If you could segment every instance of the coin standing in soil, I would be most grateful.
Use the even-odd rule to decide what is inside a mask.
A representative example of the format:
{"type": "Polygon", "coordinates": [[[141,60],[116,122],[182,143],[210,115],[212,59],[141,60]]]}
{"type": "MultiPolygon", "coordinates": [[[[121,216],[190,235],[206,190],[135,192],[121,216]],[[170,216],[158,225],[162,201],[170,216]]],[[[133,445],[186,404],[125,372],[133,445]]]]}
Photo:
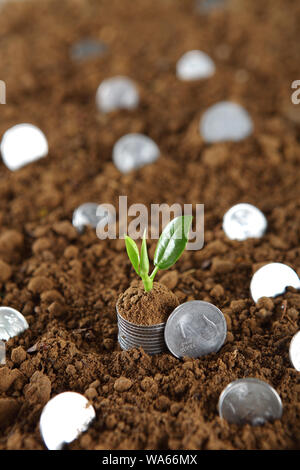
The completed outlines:
{"type": "Polygon", "coordinates": [[[225,342],[227,331],[227,327],[225,318],[222,312],[214,305],[203,301],[195,300],[179,305],[168,318],[165,330],[165,340],[168,348],[173,355],[178,358],[186,356],[195,358],[215,352],[219,350],[225,342]]]}
{"type": "Polygon", "coordinates": [[[94,228],[98,228],[99,224],[104,227],[111,219],[111,215],[106,207],[95,203],[89,202],[81,205],[75,210],[73,214],[72,223],[79,233],[83,233],[85,226],[90,226],[94,228]]]}
{"type": "Polygon", "coordinates": [[[300,371],[300,331],[298,331],[293,337],[290,343],[289,352],[289,354],[290,360],[294,368],[298,371],[300,371]]]}
{"type": "Polygon", "coordinates": [[[14,171],[28,164],[46,156],[48,153],[48,145],[46,137],[40,129],[32,124],[24,123],[13,126],[4,133],[0,146],[3,162],[10,170],[14,171]]]}
{"type": "Polygon", "coordinates": [[[78,62],[82,62],[86,60],[95,58],[100,57],[107,52],[107,46],[103,42],[95,40],[89,39],[84,39],[79,41],[72,45],[70,53],[72,60],[78,62]]]}
{"type": "Polygon", "coordinates": [[[225,213],[223,220],[223,229],[226,235],[229,239],[242,241],[248,238],[259,238],[263,236],[267,228],[267,220],[263,213],[257,208],[250,204],[242,203],[233,206],[225,213]]]}
{"type": "Polygon", "coordinates": [[[50,450],[61,450],[65,444],[69,443],[76,439],[81,433],[87,430],[90,424],[96,415],[93,407],[89,402],[85,396],[75,392],[64,392],[52,398],[45,406],[40,417],[40,431],[46,447],[50,450]]]}
{"type": "Polygon", "coordinates": [[[215,74],[215,66],[213,60],[205,53],[199,50],[193,50],[185,53],[178,61],[176,67],[176,72],[177,76],[180,80],[185,81],[195,80],[208,78],[215,74]]]}
{"type": "Polygon", "coordinates": [[[132,133],[124,136],[119,139],[114,146],[113,151],[113,161],[115,165],[122,173],[126,173],[152,163],[156,161],[160,154],[160,150],[154,141],[150,138],[142,134],[132,133]]]}
{"type": "Polygon", "coordinates": [[[225,141],[239,141],[249,136],[253,131],[253,124],[251,118],[246,110],[241,106],[236,103],[224,101],[213,105],[205,111],[200,122],[200,133],[205,141],[209,143],[225,141]]]}
{"type": "Polygon", "coordinates": [[[138,106],[139,102],[139,94],[137,88],[135,84],[130,78],[122,76],[117,76],[112,78],[104,80],[98,88],[96,95],[96,103],[100,111],[106,113],[116,110],[121,109],[134,109],[138,106]]]}
{"type": "Polygon", "coordinates": [[[284,293],[287,287],[291,286],[296,289],[300,289],[300,281],[296,272],[290,267],[281,263],[269,263],[262,267],[254,273],[250,285],[250,293],[255,303],[262,297],[275,297],[284,293]]]}
{"type": "Polygon", "coordinates": [[[6,364],[6,347],[5,342],[0,340],[0,365],[2,365],[6,364]]]}
{"type": "Polygon", "coordinates": [[[25,331],[29,326],[26,320],[22,314],[16,310],[10,307],[0,307],[0,340],[4,340],[6,341],[13,337],[18,335],[25,331]]]}
{"type": "Polygon", "coordinates": [[[248,423],[254,426],[262,425],[267,421],[271,421],[282,418],[282,403],[280,397],[274,388],[267,383],[261,380],[253,378],[246,378],[244,379],[239,379],[229,384],[223,391],[220,396],[218,406],[220,417],[231,423],[242,425],[248,423]]]}

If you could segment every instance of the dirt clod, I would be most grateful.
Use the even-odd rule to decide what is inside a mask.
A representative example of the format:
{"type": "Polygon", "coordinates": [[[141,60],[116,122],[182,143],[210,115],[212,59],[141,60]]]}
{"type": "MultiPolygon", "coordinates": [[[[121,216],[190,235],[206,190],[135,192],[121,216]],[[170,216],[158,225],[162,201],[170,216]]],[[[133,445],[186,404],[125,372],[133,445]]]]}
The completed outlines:
{"type": "Polygon", "coordinates": [[[117,304],[118,311],[121,316],[130,322],[142,325],[151,325],[166,322],[169,316],[172,312],[179,304],[177,297],[164,285],[154,281],[153,287],[150,292],[145,292],[142,282],[139,283],[128,288],[119,298],[117,304]]]}

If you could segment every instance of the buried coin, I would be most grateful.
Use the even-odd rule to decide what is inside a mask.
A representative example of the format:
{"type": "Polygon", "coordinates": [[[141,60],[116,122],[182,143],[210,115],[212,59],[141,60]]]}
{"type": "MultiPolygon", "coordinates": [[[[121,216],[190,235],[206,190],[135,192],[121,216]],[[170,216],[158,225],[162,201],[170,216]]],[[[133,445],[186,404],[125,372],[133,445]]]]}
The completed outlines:
{"type": "Polygon", "coordinates": [[[227,332],[227,327],[225,318],[222,312],[214,305],[203,301],[195,300],[179,305],[168,318],[165,329],[165,340],[168,348],[173,355],[179,358],[185,356],[196,358],[205,355],[216,352],[221,348],[225,341],[227,332]]]}
{"type": "Polygon", "coordinates": [[[247,111],[241,106],[236,103],[223,101],[213,105],[205,111],[200,122],[200,133],[205,141],[209,143],[225,141],[239,141],[247,137],[252,133],[253,129],[252,121],[247,111]]]}
{"type": "Polygon", "coordinates": [[[32,124],[24,123],[13,126],[4,133],[1,143],[0,148],[4,164],[12,171],[16,170],[47,155],[48,153],[48,145],[46,137],[40,129],[32,124]]]}
{"type": "Polygon", "coordinates": [[[89,425],[96,415],[93,407],[89,402],[85,396],[75,392],[63,392],[53,398],[45,405],[40,418],[40,431],[46,447],[50,450],[61,450],[65,444],[71,443],[74,440],[83,432],[87,430],[89,425]]]}
{"type": "Polygon", "coordinates": [[[293,337],[290,343],[289,352],[289,354],[290,360],[294,368],[298,371],[300,371],[300,331],[298,331],[293,337]]]}
{"type": "Polygon", "coordinates": [[[157,160],[160,154],[159,148],[152,139],[142,134],[132,133],[124,136],[119,139],[114,146],[113,151],[113,161],[115,165],[122,173],[126,173],[132,170],[140,168],[157,160]]]}
{"type": "Polygon", "coordinates": [[[115,110],[122,109],[133,109],[137,107],[139,103],[139,94],[137,88],[135,84],[132,80],[127,77],[121,76],[117,76],[112,78],[104,80],[98,88],[96,95],[96,103],[100,111],[107,113],[115,110]]]}
{"type": "Polygon", "coordinates": [[[2,306],[0,309],[0,340],[4,340],[6,341],[15,336],[25,331],[29,326],[26,320],[22,314],[13,308],[9,307],[2,306]]]}
{"type": "Polygon", "coordinates": [[[267,421],[272,421],[276,419],[280,419],[282,415],[282,403],[280,397],[273,387],[261,380],[253,378],[247,378],[243,379],[239,379],[229,384],[223,391],[220,396],[218,406],[220,417],[226,420],[230,423],[238,424],[242,425],[247,423],[255,426],[262,425],[267,421]]]}
{"type": "Polygon", "coordinates": [[[242,241],[248,238],[258,238],[262,237],[266,230],[267,226],[267,220],[263,213],[253,205],[245,203],[242,203],[235,205],[228,210],[224,216],[223,221],[223,230],[229,239],[242,241]]]}
{"type": "Polygon", "coordinates": [[[300,290],[300,281],[296,272],[290,267],[281,263],[269,263],[262,267],[254,273],[250,285],[250,293],[255,303],[262,297],[275,297],[285,292],[286,288],[290,286],[300,290]]]}
{"type": "Polygon", "coordinates": [[[212,11],[219,8],[224,8],[224,4],[226,4],[226,0],[195,0],[195,3],[196,11],[202,14],[210,13],[212,11]]]}
{"type": "Polygon", "coordinates": [[[192,50],[184,54],[178,61],[176,67],[176,71],[177,77],[181,80],[185,81],[202,79],[210,77],[215,73],[215,66],[213,60],[205,53],[199,50],[192,50]]]}
{"type": "Polygon", "coordinates": [[[5,342],[0,340],[0,365],[2,365],[6,364],[6,347],[5,342]]]}
{"type": "Polygon", "coordinates": [[[72,45],[70,53],[73,60],[79,62],[101,56],[107,51],[107,46],[103,42],[95,40],[89,39],[84,39],[79,41],[72,45]]]}
{"type": "Polygon", "coordinates": [[[99,227],[99,223],[103,227],[109,223],[112,216],[109,211],[104,205],[100,205],[96,203],[89,202],[81,205],[75,210],[73,214],[72,223],[79,233],[82,233],[86,225],[95,228],[99,227]]]}

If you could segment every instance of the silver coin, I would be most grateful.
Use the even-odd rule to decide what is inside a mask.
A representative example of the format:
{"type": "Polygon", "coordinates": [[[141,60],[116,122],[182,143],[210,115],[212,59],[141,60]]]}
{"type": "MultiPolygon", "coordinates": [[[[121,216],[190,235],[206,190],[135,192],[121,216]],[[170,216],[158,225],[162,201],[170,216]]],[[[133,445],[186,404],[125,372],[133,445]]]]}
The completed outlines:
{"type": "Polygon", "coordinates": [[[106,113],[116,110],[121,109],[133,109],[137,107],[139,103],[139,94],[137,88],[135,84],[130,78],[122,76],[115,76],[117,77],[110,78],[103,81],[98,88],[96,95],[96,103],[100,111],[106,113]]]}
{"type": "Polygon", "coordinates": [[[205,53],[199,50],[192,50],[184,54],[178,61],[176,67],[176,74],[179,79],[185,81],[195,80],[208,78],[215,74],[215,66],[213,60],[205,53]]]}
{"type": "Polygon", "coordinates": [[[1,143],[0,148],[4,164],[11,170],[14,171],[28,164],[46,156],[48,153],[48,145],[46,137],[40,129],[31,124],[25,123],[13,126],[4,133],[1,143]]]}
{"type": "Polygon", "coordinates": [[[155,325],[144,326],[135,324],[123,319],[117,309],[118,329],[118,340],[120,345],[123,350],[142,347],[147,354],[160,354],[166,350],[166,346],[164,336],[165,323],[162,323],[155,325]]]}
{"type": "Polygon", "coordinates": [[[195,300],[179,305],[168,318],[165,330],[165,340],[168,348],[173,355],[179,358],[185,356],[196,358],[205,355],[216,352],[221,348],[225,341],[227,332],[227,327],[225,318],[221,311],[214,305],[203,301],[195,300]]]}
{"type": "Polygon", "coordinates": [[[144,135],[136,133],[128,134],[119,139],[114,146],[113,151],[113,161],[115,165],[122,173],[126,173],[152,163],[156,161],[160,154],[159,148],[153,140],[144,135]]]}
{"type": "Polygon", "coordinates": [[[89,402],[86,397],[78,393],[72,392],[64,392],[54,397],[45,405],[40,418],[40,431],[46,447],[50,450],[58,450],[62,449],[64,445],[69,443],[76,439],[81,433],[87,430],[90,424],[96,415],[93,407],[89,402]]]}
{"type": "Polygon", "coordinates": [[[289,352],[289,354],[290,360],[294,368],[298,371],[300,371],[300,331],[298,331],[293,337],[290,343],[289,352]]]}
{"type": "Polygon", "coordinates": [[[130,350],[130,349],[142,347],[147,354],[151,355],[160,354],[166,351],[166,345],[164,342],[162,345],[156,346],[151,346],[135,344],[128,343],[125,339],[120,336],[118,336],[118,341],[120,345],[121,349],[126,350],[130,350]]]}
{"type": "Polygon", "coordinates": [[[107,50],[107,46],[103,42],[96,40],[88,39],[84,39],[79,41],[72,45],[70,53],[71,57],[74,61],[81,62],[90,59],[102,56],[107,50]]]}
{"type": "Polygon", "coordinates": [[[205,111],[200,122],[200,128],[199,126],[200,133],[205,141],[209,143],[224,141],[239,141],[249,136],[253,131],[253,123],[247,111],[241,106],[232,102],[223,101],[215,104],[205,111]]]}
{"type": "Polygon", "coordinates": [[[223,220],[223,230],[229,239],[242,241],[248,238],[261,238],[267,229],[267,220],[263,213],[257,208],[250,204],[242,203],[233,206],[225,213],[223,220]]]}
{"type": "Polygon", "coordinates": [[[154,331],[159,331],[164,330],[165,326],[165,322],[163,323],[156,324],[152,325],[141,325],[132,323],[125,320],[118,313],[118,323],[129,331],[135,332],[139,332],[143,331],[143,334],[147,335],[148,334],[152,335],[154,331]]]}
{"type": "Polygon", "coordinates": [[[13,308],[9,307],[2,306],[0,309],[0,340],[4,340],[6,341],[13,337],[18,335],[25,331],[29,326],[26,320],[22,314],[13,308]]]}
{"type": "Polygon", "coordinates": [[[226,420],[230,423],[238,424],[242,425],[248,423],[254,426],[262,425],[267,421],[272,421],[276,419],[280,419],[282,415],[282,403],[280,397],[273,387],[261,380],[253,378],[246,378],[237,380],[229,384],[223,391],[220,396],[218,406],[220,417],[226,420]]]}
{"type": "Polygon", "coordinates": [[[0,340],[0,365],[2,365],[6,364],[6,347],[5,342],[0,340]]]}
{"type": "Polygon", "coordinates": [[[290,286],[300,290],[300,281],[296,272],[290,267],[281,263],[269,263],[262,267],[254,273],[250,285],[250,293],[255,303],[262,297],[275,297],[284,293],[287,287],[290,286]]]}
{"type": "Polygon", "coordinates": [[[72,223],[79,233],[82,233],[85,227],[88,226],[95,228],[99,227],[99,223],[103,227],[108,224],[111,219],[111,215],[108,209],[104,206],[94,203],[89,202],[81,205],[75,210],[73,214],[72,223]]]}
{"type": "Polygon", "coordinates": [[[209,13],[214,10],[220,8],[224,8],[227,2],[227,0],[195,0],[196,11],[197,11],[202,14],[206,14],[209,13]]]}

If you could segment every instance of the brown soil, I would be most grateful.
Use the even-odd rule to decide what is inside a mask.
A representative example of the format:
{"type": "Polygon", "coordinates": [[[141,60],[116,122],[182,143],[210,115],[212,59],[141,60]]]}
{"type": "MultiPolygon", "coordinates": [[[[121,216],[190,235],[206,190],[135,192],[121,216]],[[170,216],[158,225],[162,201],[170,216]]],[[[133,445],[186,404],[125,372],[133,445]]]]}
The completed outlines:
{"type": "MultiPolygon", "coordinates": [[[[299,373],[292,368],[288,355],[289,342],[299,327],[300,293],[290,290],[283,296],[254,304],[250,297],[249,286],[252,274],[261,264],[272,261],[288,263],[300,274],[300,202],[299,198],[300,132],[300,107],[291,104],[291,83],[299,77],[300,50],[299,43],[300,6],[298,0],[271,0],[228,0],[226,10],[218,9],[207,17],[195,13],[192,0],[43,0],[35,3],[17,2],[0,11],[1,79],[7,84],[7,105],[1,105],[0,134],[18,122],[31,122],[39,126],[49,138],[50,156],[13,173],[0,164],[0,280],[2,304],[14,307],[24,314],[30,326],[26,333],[7,342],[7,364],[0,367],[0,449],[44,449],[39,430],[39,419],[43,407],[50,397],[67,390],[83,393],[91,400],[97,415],[89,430],[67,447],[71,449],[291,449],[300,448],[299,373]],[[150,357],[141,350],[121,351],[117,342],[116,301],[136,277],[125,252],[123,240],[99,241],[93,229],[77,235],[71,224],[72,212],[81,203],[91,201],[117,204],[118,196],[128,194],[128,203],[205,203],[205,247],[197,252],[186,252],[169,273],[159,273],[157,280],[168,286],[181,302],[198,298],[213,303],[225,313],[228,327],[227,342],[218,353],[198,359],[181,361],[169,354],[150,357]],[[230,381],[243,377],[258,377],[273,385],[282,398],[284,412],[281,420],[258,427],[228,425],[218,417],[217,404],[220,393],[230,381]],[[222,99],[232,99],[244,105],[254,119],[255,133],[243,142],[206,145],[199,136],[198,125],[202,112],[210,105],[222,99]],[[130,132],[144,132],[156,141],[163,153],[156,163],[128,175],[121,175],[111,162],[112,146],[119,137],[130,132]],[[221,229],[223,213],[237,201],[256,204],[267,215],[269,226],[264,238],[239,243],[227,239],[221,229]],[[136,80],[140,87],[141,105],[133,112],[122,111],[103,116],[98,113],[94,100],[97,87],[102,80],[116,74],[125,74],[136,80]],[[176,60],[185,52],[196,48],[206,51],[216,61],[217,73],[212,79],[191,83],[178,82],[175,73],[176,60]],[[76,41],[85,37],[99,38],[110,48],[102,58],[74,64],[70,59],[70,47],[76,41]]],[[[149,241],[151,257],[157,243],[149,241]]]]}
{"type": "Polygon", "coordinates": [[[128,288],[124,293],[120,295],[117,304],[119,314],[125,319],[133,323],[141,325],[152,325],[166,322],[169,316],[172,312],[179,304],[177,297],[164,285],[157,282],[153,282],[153,289],[149,292],[145,292],[142,281],[128,288]]]}

